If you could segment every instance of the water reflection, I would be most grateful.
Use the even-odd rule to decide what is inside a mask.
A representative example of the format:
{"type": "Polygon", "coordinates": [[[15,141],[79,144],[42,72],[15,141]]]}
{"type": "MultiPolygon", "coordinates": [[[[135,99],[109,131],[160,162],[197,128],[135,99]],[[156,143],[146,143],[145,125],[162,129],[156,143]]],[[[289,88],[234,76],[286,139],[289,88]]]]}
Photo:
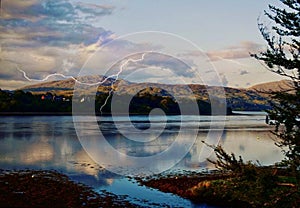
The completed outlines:
{"type": "MultiPolygon", "coordinates": [[[[1,167],[10,166],[16,167],[29,165],[33,166],[51,168],[57,168],[69,171],[80,172],[95,176],[101,168],[86,154],[78,140],[76,134],[71,117],[1,117],[0,128],[0,159],[1,167]],[[77,164],[90,164],[86,166],[77,164]]],[[[268,127],[263,125],[263,119],[257,116],[253,116],[247,119],[244,117],[231,117],[227,118],[226,126],[221,139],[221,143],[227,151],[233,152],[237,155],[242,155],[245,160],[258,160],[263,164],[271,164],[282,159],[281,149],[275,146],[273,141],[274,137],[269,131],[268,127]]],[[[167,149],[174,141],[178,136],[178,125],[173,117],[173,122],[169,122],[166,129],[159,137],[159,138],[149,142],[138,142],[129,140],[119,133],[110,120],[102,121],[100,127],[106,138],[113,147],[126,155],[143,157],[160,153],[167,149]]],[[[203,126],[206,126],[206,120],[204,120],[199,132],[195,143],[183,160],[174,168],[190,169],[202,167],[206,168],[206,163],[198,160],[203,148],[202,140],[206,140],[207,132],[203,126]]],[[[107,157],[107,164],[112,159],[96,136],[95,132],[99,131],[99,127],[87,122],[84,127],[89,139],[85,145],[90,145],[97,153],[102,152],[101,157],[107,157]]],[[[181,134],[182,141],[189,140],[189,130],[181,134]]],[[[134,137],[141,137],[145,136],[138,131],[136,132],[128,132],[134,137]]],[[[186,123],[193,127],[194,119],[189,119],[186,123]]],[[[172,161],[172,157],[166,158],[166,165],[172,161]]],[[[132,161],[122,161],[122,164],[127,165],[132,161]]],[[[138,120],[138,125],[143,126],[142,120],[138,120]]],[[[126,123],[119,127],[126,129],[126,123]]],[[[182,148],[179,143],[177,149],[182,148]]],[[[116,158],[119,160],[124,160],[124,158],[116,158]]],[[[146,121],[144,125],[149,125],[146,121]]],[[[177,154],[175,150],[173,154],[177,154]]]]}
{"type": "MultiPolygon", "coordinates": [[[[76,180],[99,189],[114,190],[119,190],[115,186],[125,183],[127,187],[134,186],[128,182],[124,182],[121,177],[106,170],[101,166],[94,162],[88,154],[83,149],[77,137],[72,118],[67,116],[52,116],[54,117],[33,116],[23,117],[13,116],[7,117],[0,117],[0,168],[5,169],[21,169],[25,168],[46,169],[55,169],[64,172],[76,180]]],[[[169,146],[173,144],[176,137],[181,136],[182,142],[190,140],[190,130],[195,130],[196,123],[199,122],[199,118],[191,116],[185,118],[183,124],[189,127],[187,131],[178,134],[179,126],[178,119],[172,117],[168,120],[164,132],[160,134],[159,138],[149,142],[143,142],[131,141],[125,138],[119,132],[110,120],[106,118],[95,124],[90,122],[88,118],[84,126],[84,131],[89,137],[85,145],[89,145],[97,153],[101,153],[99,156],[104,158],[108,165],[113,160],[117,160],[122,162],[123,168],[130,167],[132,162],[122,158],[112,158],[108,150],[103,148],[101,143],[95,135],[100,129],[104,133],[107,141],[116,149],[126,155],[143,157],[160,153],[166,150],[169,146]]],[[[241,155],[246,160],[250,160],[254,161],[259,160],[261,164],[268,165],[283,159],[281,149],[275,146],[273,141],[274,137],[269,131],[269,127],[264,124],[264,117],[256,116],[233,116],[226,118],[226,124],[225,129],[222,134],[221,143],[228,152],[233,152],[237,155],[241,155]]],[[[200,160],[199,156],[203,150],[203,144],[201,141],[207,137],[210,117],[201,117],[198,135],[194,145],[188,150],[186,155],[176,166],[172,167],[171,171],[183,170],[200,170],[210,168],[214,168],[212,164],[200,160]]],[[[184,147],[180,146],[181,143],[177,143],[175,149],[169,157],[164,158],[163,162],[157,163],[153,160],[153,164],[167,167],[184,147]]],[[[139,117],[134,117],[135,121],[141,129],[149,123],[143,123],[143,119],[139,117]]],[[[131,131],[126,133],[136,138],[146,136],[137,131],[131,131]]],[[[122,121],[121,116],[118,121],[122,123],[117,126],[126,130],[127,123],[122,121]]],[[[156,118],[153,129],[155,132],[155,125],[160,125],[159,118],[156,118]]],[[[148,164],[142,164],[138,167],[144,167],[147,169],[148,164]]],[[[217,127],[214,131],[221,131],[217,127]]],[[[217,124],[219,119],[215,118],[217,124]]],[[[151,133],[147,135],[151,137],[151,133]]]]}
{"type": "Polygon", "coordinates": [[[274,145],[276,140],[275,136],[268,131],[259,131],[255,130],[253,131],[237,131],[239,132],[231,131],[226,131],[226,139],[222,140],[222,144],[225,150],[235,153],[237,155],[242,155],[244,160],[260,161],[264,165],[270,165],[274,163],[283,159],[283,155],[280,148],[274,145]]]}

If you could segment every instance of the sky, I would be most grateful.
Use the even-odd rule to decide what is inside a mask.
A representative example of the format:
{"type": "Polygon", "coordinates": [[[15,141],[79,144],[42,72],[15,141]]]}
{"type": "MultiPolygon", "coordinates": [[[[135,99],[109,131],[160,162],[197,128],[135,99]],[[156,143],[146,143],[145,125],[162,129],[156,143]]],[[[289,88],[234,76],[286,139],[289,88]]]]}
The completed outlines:
{"type": "Polygon", "coordinates": [[[259,83],[281,80],[283,78],[268,71],[263,64],[250,57],[248,53],[257,53],[266,49],[266,45],[257,27],[258,19],[268,25],[269,21],[264,15],[264,10],[268,9],[269,4],[283,7],[279,0],[243,0],[239,1],[233,0],[190,0],[184,1],[174,0],[170,1],[164,0],[84,0],[2,0],[0,26],[0,89],[15,89],[44,80],[62,79],[73,76],[101,74],[107,75],[117,74],[131,81],[141,81],[175,83],[182,79],[184,83],[204,83],[212,85],[220,85],[232,87],[242,87],[246,88],[259,83]],[[51,74],[59,74],[64,76],[51,76],[51,74]],[[125,71],[120,74],[120,68],[125,71]]]}

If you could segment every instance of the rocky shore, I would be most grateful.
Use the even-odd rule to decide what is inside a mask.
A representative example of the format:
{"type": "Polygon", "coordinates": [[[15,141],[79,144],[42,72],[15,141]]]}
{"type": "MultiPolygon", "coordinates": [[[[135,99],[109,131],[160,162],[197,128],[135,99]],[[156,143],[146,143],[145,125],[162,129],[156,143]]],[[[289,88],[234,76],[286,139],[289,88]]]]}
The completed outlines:
{"type": "Polygon", "coordinates": [[[90,188],[82,184],[76,183],[70,180],[67,176],[55,171],[48,171],[26,170],[12,171],[0,170],[0,207],[71,207],[69,208],[84,207],[138,207],[123,198],[107,192],[97,193],[90,188]]]}
{"type": "Polygon", "coordinates": [[[259,180],[253,180],[250,178],[245,179],[244,176],[237,176],[233,174],[221,172],[217,173],[203,174],[199,173],[179,175],[158,176],[141,179],[138,179],[138,182],[146,186],[157,189],[164,192],[175,194],[192,201],[195,203],[203,203],[217,206],[218,207],[270,207],[274,208],[278,207],[296,208],[300,203],[300,192],[297,188],[293,180],[290,176],[281,173],[277,176],[271,177],[264,175],[266,172],[273,171],[273,169],[264,168],[259,180]]]}

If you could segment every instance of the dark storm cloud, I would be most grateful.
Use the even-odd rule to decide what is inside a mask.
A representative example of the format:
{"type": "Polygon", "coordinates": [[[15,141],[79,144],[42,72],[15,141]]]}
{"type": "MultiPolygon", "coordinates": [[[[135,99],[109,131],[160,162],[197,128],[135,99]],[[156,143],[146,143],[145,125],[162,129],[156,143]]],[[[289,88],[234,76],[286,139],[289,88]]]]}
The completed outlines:
{"type": "MultiPolygon", "coordinates": [[[[26,4],[22,1],[6,1],[4,5],[4,14],[0,21],[1,33],[11,33],[22,34],[24,41],[33,41],[37,44],[44,44],[56,46],[63,46],[71,44],[89,44],[97,41],[100,36],[106,36],[112,33],[110,31],[106,31],[100,27],[95,27],[94,25],[90,24],[85,21],[85,17],[99,17],[111,14],[113,7],[107,6],[87,5],[83,3],[77,4],[73,4],[69,1],[65,0],[58,1],[48,0],[43,1],[30,1],[26,4]]],[[[9,36],[4,36],[8,39],[9,39],[9,36]]]]}

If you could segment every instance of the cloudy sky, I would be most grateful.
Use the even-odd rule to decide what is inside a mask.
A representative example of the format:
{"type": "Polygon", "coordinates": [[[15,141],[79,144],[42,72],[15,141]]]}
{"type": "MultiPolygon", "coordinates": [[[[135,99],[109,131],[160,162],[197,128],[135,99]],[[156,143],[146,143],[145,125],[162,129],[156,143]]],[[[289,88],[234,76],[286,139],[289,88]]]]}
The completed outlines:
{"type": "MultiPolygon", "coordinates": [[[[216,0],[212,1],[204,0],[171,1],[161,0],[152,1],[148,0],[57,0],[2,0],[0,26],[0,89],[14,89],[37,82],[27,80],[24,76],[23,70],[27,77],[36,80],[42,80],[49,75],[55,73],[70,76],[76,76],[80,74],[105,74],[110,67],[118,71],[120,67],[124,67],[124,77],[136,81],[166,81],[176,83],[177,78],[183,79],[187,82],[196,83],[206,82],[212,85],[217,76],[224,86],[241,87],[247,87],[259,83],[283,79],[267,71],[261,63],[254,59],[249,57],[249,53],[256,53],[265,49],[265,43],[260,34],[257,27],[257,19],[268,24],[268,20],[263,15],[269,4],[282,6],[277,0],[240,0],[216,0]],[[145,59],[139,62],[145,51],[149,51],[145,59]],[[125,61],[129,56],[133,60],[129,63],[125,61]]],[[[58,75],[50,79],[62,79],[58,75]]]]}

